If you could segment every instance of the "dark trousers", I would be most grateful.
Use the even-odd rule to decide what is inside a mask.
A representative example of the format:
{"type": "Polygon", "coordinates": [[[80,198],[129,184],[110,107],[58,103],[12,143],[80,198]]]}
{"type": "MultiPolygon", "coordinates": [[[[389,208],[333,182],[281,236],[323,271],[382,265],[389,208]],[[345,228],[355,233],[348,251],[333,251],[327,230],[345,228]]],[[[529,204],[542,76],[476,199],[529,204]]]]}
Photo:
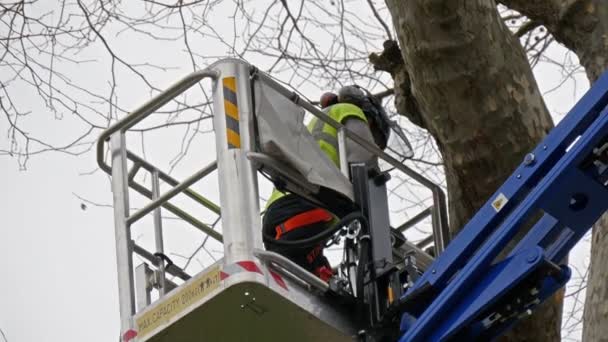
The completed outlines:
{"type": "MultiPolygon", "coordinates": [[[[323,247],[321,243],[315,246],[300,248],[302,247],[281,246],[267,242],[264,243],[267,250],[275,252],[284,256],[310,272],[314,272],[318,267],[325,266],[329,267],[329,263],[327,259],[323,254],[323,247]]],[[[280,236],[280,240],[299,240],[309,238],[320,233],[329,228],[329,224],[325,222],[321,222],[313,224],[299,227],[285,233],[280,236]]],[[[263,230],[273,236],[276,234],[276,226],[265,226],[263,230]]]]}

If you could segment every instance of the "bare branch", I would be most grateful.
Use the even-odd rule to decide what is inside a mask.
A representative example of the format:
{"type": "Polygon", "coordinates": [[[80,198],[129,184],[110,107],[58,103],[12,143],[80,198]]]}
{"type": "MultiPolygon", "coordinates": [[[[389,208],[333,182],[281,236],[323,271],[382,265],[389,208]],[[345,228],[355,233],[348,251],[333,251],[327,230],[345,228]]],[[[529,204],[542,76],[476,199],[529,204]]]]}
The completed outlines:
{"type": "Polygon", "coordinates": [[[373,0],[367,0],[367,2],[371,9],[375,17],[384,29],[386,33],[388,40],[393,40],[392,36],[391,31],[386,23],[381,17],[376,8],[373,2],[373,0]]]}

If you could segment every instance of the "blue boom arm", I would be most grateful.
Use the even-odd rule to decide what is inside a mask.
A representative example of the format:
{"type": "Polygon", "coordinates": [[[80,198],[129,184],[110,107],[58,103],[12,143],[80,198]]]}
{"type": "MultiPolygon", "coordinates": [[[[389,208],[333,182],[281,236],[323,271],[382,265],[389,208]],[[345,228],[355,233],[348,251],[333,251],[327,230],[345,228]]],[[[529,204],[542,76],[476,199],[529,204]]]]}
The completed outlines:
{"type": "Polygon", "coordinates": [[[523,162],[462,230],[431,266],[400,299],[401,308],[405,308],[401,323],[402,341],[490,340],[500,335],[516,321],[564,286],[570,277],[570,269],[561,263],[566,255],[608,208],[608,76],[606,72],[582,98],[569,113],[532,152],[527,155],[523,162]],[[520,231],[532,227],[506,257],[498,258],[507,246],[513,246],[513,241],[520,231]]]}

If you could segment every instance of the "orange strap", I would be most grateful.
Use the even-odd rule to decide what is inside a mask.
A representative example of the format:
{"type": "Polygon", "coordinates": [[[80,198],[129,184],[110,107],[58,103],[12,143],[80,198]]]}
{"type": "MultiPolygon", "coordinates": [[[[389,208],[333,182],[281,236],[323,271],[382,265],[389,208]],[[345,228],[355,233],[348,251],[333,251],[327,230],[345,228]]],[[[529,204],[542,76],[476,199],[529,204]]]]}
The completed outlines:
{"type": "Polygon", "coordinates": [[[329,212],[321,208],[317,208],[312,210],[301,213],[292,217],[276,227],[276,239],[278,239],[284,234],[290,231],[300,227],[320,222],[328,222],[332,220],[333,216],[329,212]]]}

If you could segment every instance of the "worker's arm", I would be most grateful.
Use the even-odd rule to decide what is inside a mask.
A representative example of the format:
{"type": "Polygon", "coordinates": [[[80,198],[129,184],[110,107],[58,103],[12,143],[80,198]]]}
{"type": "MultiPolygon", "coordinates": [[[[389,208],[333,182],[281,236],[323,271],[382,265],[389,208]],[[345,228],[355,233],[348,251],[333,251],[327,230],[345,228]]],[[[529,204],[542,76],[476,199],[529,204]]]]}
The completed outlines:
{"type": "MultiPolygon", "coordinates": [[[[346,142],[347,159],[348,163],[361,162],[376,164],[377,162],[377,157],[355,142],[348,138],[347,137],[346,142]]],[[[352,117],[346,119],[343,123],[347,129],[351,131],[367,141],[375,145],[375,142],[369,126],[366,122],[358,118],[352,117]]]]}

